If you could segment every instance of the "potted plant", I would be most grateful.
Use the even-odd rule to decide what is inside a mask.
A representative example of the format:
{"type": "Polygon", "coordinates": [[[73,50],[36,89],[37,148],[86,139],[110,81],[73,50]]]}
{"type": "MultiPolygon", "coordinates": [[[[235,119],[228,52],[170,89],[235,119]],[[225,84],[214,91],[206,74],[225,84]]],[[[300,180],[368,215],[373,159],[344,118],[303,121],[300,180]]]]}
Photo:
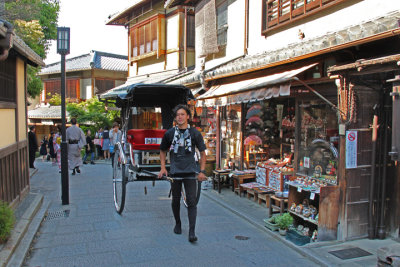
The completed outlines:
{"type": "Polygon", "coordinates": [[[9,207],[7,203],[0,201],[0,244],[5,243],[9,237],[14,226],[15,220],[14,214],[13,210],[9,207]]]}
{"type": "Polygon", "coordinates": [[[285,213],[279,217],[277,221],[277,222],[279,229],[279,233],[282,235],[286,235],[286,232],[289,227],[293,222],[293,218],[289,213],[285,213]]]}
{"type": "Polygon", "coordinates": [[[276,215],[278,216],[272,216],[271,218],[265,219],[264,218],[265,226],[265,227],[271,230],[272,231],[276,231],[280,228],[279,227],[277,223],[278,217],[280,217],[280,215],[276,215]]]}

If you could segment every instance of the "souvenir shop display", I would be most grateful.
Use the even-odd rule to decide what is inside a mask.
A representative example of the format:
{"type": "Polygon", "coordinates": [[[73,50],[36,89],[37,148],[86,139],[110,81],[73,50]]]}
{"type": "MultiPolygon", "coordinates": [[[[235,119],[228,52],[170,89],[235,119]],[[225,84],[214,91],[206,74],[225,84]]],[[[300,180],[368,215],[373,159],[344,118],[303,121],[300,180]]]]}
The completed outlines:
{"type": "Polygon", "coordinates": [[[294,131],[295,127],[294,114],[294,101],[289,99],[280,100],[270,99],[269,100],[245,104],[245,118],[244,141],[245,151],[244,160],[246,163],[248,168],[255,168],[258,162],[265,161],[269,158],[282,158],[285,153],[294,153],[294,131]]]}
{"type": "Polygon", "coordinates": [[[294,172],[294,168],[290,164],[292,155],[286,155],[286,158],[280,160],[274,159],[270,159],[266,161],[258,163],[256,169],[256,179],[258,183],[264,184],[268,187],[278,192],[287,192],[279,197],[287,197],[288,187],[287,182],[292,180],[292,176],[294,172]]]}
{"type": "Polygon", "coordinates": [[[206,147],[206,155],[208,161],[215,161],[216,157],[216,148],[217,144],[216,131],[216,112],[215,108],[209,107],[194,107],[194,113],[192,122],[196,128],[200,131],[203,136],[206,147]]]}
{"type": "Polygon", "coordinates": [[[240,158],[242,146],[241,115],[241,105],[229,105],[221,108],[220,117],[220,122],[221,158],[221,163],[220,161],[221,168],[226,168],[235,169],[239,168],[241,160],[240,158]]]}

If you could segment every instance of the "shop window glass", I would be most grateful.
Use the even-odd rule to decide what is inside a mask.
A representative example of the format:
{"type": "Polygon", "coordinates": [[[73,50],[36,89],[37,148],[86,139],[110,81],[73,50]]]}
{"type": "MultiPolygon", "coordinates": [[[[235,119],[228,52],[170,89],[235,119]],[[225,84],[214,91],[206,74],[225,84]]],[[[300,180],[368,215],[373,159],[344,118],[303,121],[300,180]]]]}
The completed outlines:
{"type": "Polygon", "coordinates": [[[299,103],[300,117],[300,137],[299,144],[298,167],[298,173],[304,175],[321,179],[325,182],[332,184],[337,184],[338,152],[339,139],[337,117],[335,111],[333,111],[329,105],[324,102],[317,100],[319,101],[303,101],[299,103]]]}
{"type": "Polygon", "coordinates": [[[221,148],[221,168],[241,168],[240,163],[241,151],[242,145],[241,141],[242,137],[241,124],[241,113],[242,115],[241,105],[230,105],[221,108],[220,132],[221,148]]]}

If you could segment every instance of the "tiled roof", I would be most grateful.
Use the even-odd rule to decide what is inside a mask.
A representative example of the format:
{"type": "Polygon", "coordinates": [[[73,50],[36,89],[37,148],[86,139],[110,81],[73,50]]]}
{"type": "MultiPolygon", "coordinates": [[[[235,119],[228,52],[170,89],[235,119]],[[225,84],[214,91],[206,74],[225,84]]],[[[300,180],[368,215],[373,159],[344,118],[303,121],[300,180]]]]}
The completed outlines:
{"type": "MultiPolygon", "coordinates": [[[[13,49],[18,53],[28,59],[28,64],[35,65],[43,66],[45,65],[41,57],[35,52],[14,32],[13,35],[13,45],[11,49],[13,49]]],[[[4,37],[7,31],[7,29],[5,25],[5,22],[0,20],[0,33],[2,37],[4,37]]]]}
{"type": "MultiPolygon", "coordinates": [[[[47,107],[41,107],[28,111],[28,118],[31,119],[61,119],[61,106],[49,106],[47,107]]],[[[68,111],[67,113],[67,118],[68,116],[68,111]]]]}
{"type": "MultiPolygon", "coordinates": [[[[66,72],[69,72],[82,70],[99,69],[112,71],[127,72],[128,70],[128,65],[127,56],[114,54],[92,50],[90,53],[79,56],[72,58],[66,60],[66,72]]],[[[61,62],[56,62],[43,67],[39,75],[44,75],[57,73],[61,73],[61,62]]]]}
{"type": "MultiPolygon", "coordinates": [[[[307,55],[312,55],[317,52],[332,51],[339,48],[342,45],[380,34],[398,29],[398,21],[400,21],[400,11],[396,11],[378,18],[345,28],[336,32],[329,32],[319,37],[297,43],[291,44],[283,48],[275,50],[267,51],[258,54],[245,56],[210,69],[204,71],[204,76],[205,80],[209,80],[218,79],[223,77],[241,74],[256,70],[268,68],[272,64],[282,64],[307,55]]],[[[189,74],[183,77],[177,78],[172,82],[172,78],[168,83],[177,83],[187,85],[201,82],[201,76],[199,72],[189,74]]]]}

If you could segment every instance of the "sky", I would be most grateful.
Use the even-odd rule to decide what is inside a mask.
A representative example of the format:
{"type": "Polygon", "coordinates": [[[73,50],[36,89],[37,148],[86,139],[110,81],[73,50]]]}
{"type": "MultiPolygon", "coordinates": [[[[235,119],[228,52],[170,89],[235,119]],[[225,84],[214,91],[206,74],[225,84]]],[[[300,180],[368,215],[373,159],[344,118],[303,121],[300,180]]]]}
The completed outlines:
{"type": "MultiPolygon", "coordinates": [[[[124,26],[117,26],[105,25],[109,15],[120,12],[130,6],[135,1],[129,0],[60,0],[60,11],[59,15],[58,26],[70,27],[70,54],[66,56],[67,59],[88,53],[93,50],[112,53],[116,54],[127,55],[127,42],[128,36],[127,31],[124,26]]],[[[60,61],[60,55],[56,53],[56,41],[53,40],[44,63],[48,64],[60,61]]]]}

